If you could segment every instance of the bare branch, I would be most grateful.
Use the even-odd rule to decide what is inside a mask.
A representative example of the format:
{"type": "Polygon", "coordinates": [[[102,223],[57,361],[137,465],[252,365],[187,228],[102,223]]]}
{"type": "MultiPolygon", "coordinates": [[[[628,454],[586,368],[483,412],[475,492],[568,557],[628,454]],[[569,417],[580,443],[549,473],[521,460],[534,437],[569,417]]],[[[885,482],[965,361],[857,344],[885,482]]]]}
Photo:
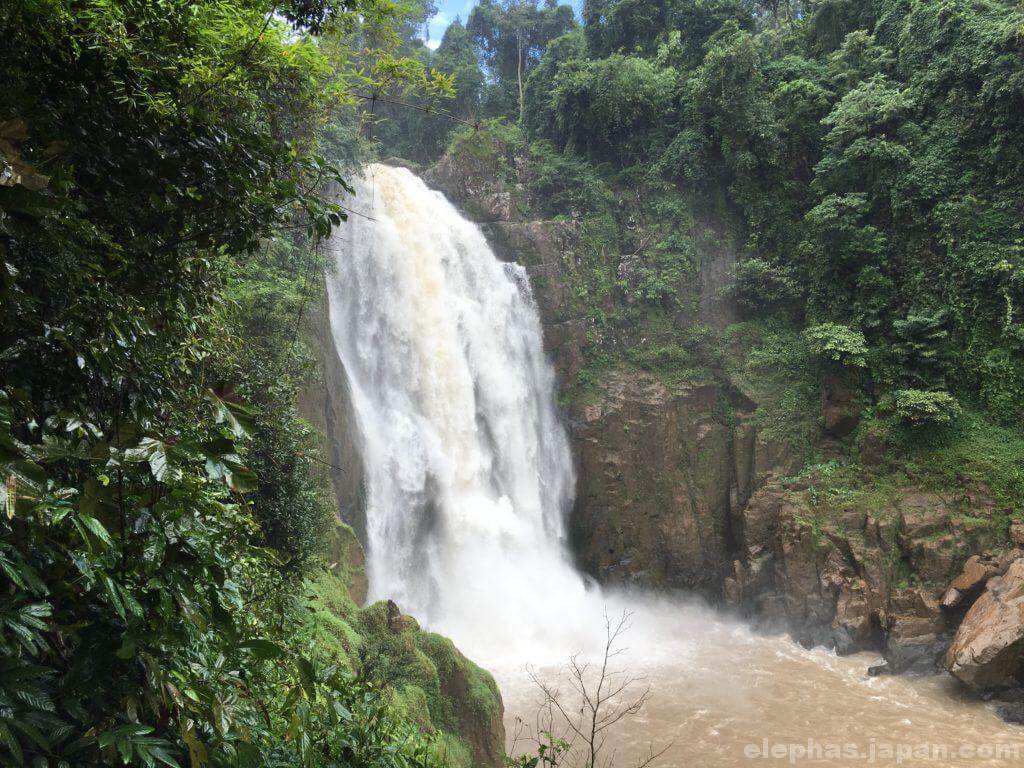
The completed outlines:
{"type": "MultiPolygon", "coordinates": [[[[627,651],[621,640],[630,627],[631,614],[627,611],[614,620],[605,613],[605,640],[599,664],[595,665],[583,660],[579,654],[573,655],[566,665],[566,678],[571,694],[567,701],[558,688],[542,680],[536,672],[529,670],[530,678],[542,694],[542,702],[538,710],[536,740],[542,765],[560,765],[564,768],[614,768],[617,757],[616,749],[607,750],[610,731],[623,720],[638,715],[650,698],[651,690],[649,684],[634,695],[633,689],[645,679],[613,667],[615,661],[627,651]],[[556,720],[567,738],[556,737],[556,720]],[[582,747],[580,753],[575,752],[577,743],[582,747]]],[[[647,754],[633,768],[649,768],[669,750],[670,745],[656,752],[650,745],[647,754]]],[[[513,744],[518,741],[518,730],[513,744]]]]}

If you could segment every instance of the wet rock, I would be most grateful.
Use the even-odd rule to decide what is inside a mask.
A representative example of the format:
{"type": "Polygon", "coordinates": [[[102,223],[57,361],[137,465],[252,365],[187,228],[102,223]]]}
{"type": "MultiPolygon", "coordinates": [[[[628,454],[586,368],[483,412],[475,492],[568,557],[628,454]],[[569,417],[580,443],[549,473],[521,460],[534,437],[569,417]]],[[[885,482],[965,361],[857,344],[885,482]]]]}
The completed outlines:
{"type": "Polygon", "coordinates": [[[997,714],[1006,722],[1019,725],[1024,724],[1024,688],[1015,688],[996,692],[983,692],[979,698],[992,704],[997,714]]]}
{"type": "Polygon", "coordinates": [[[1015,725],[1024,725],[1024,703],[1018,702],[1001,702],[995,705],[995,710],[998,716],[1006,722],[1015,725]]]}
{"type": "Polygon", "coordinates": [[[834,437],[843,438],[851,434],[857,427],[860,421],[861,405],[859,396],[857,392],[836,376],[826,376],[822,384],[821,407],[825,431],[834,437]]]}
{"type": "Polygon", "coordinates": [[[1020,684],[1024,670],[1024,558],[1012,562],[1004,575],[990,579],[984,592],[968,611],[957,631],[945,659],[946,669],[976,691],[1005,688],[1020,684]]]}
{"type": "Polygon", "coordinates": [[[386,600],[386,620],[389,631],[395,634],[400,634],[404,632],[417,632],[420,628],[418,621],[414,617],[403,614],[397,604],[390,600],[386,600]]]}
{"type": "Polygon", "coordinates": [[[755,426],[748,421],[742,421],[733,429],[733,468],[736,490],[735,508],[740,511],[747,505],[755,488],[754,467],[754,461],[757,432],[755,426]]]}
{"type": "Polygon", "coordinates": [[[576,258],[579,234],[577,225],[570,221],[529,221],[525,222],[496,222],[484,227],[485,234],[498,256],[504,260],[521,264],[529,276],[531,289],[539,311],[544,329],[545,350],[550,354],[563,381],[572,381],[584,364],[583,350],[587,343],[587,320],[577,311],[573,289],[578,280],[576,258]]]}
{"type": "Polygon", "coordinates": [[[318,444],[325,463],[314,462],[313,471],[328,480],[333,490],[337,516],[353,528],[360,541],[365,543],[366,523],[364,505],[363,469],[360,455],[358,429],[352,404],[348,381],[335,346],[329,319],[326,289],[324,289],[317,304],[311,311],[310,328],[319,357],[321,376],[311,376],[298,393],[297,406],[301,415],[308,420],[315,429],[318,444]]]}
{"type": "Polygon", "coordinates": [[[939,669],[942,657],[948,646],[948,641],[936,635],[929,634],[916,637],[900,638],[890,635],[887,639],[884,653],[891,672],[897,674],[912,672],[925,674],[934,672],[939,669]]]}
{"type": "Polygon", "coordinates": [[[496,167],[494,159],[487,157],[476,157],[469,153],[456,155],[448,153],[422,175],[427,185],[442,192],[450,199],[462,208],[468,217],[479,222],[512,221],[517,208],[517,188],[501,180],[500,168],[496,167]]]}
{"type": "Polygon", "coordinates": [[[871,468],[876,468],[882,466],[885,460],[887,448],[886,442],[883,434],[878,429],[867,429],[860,441],[859,452],[859,457],[863,466],[871,468]]]}
{"type": "Polygon", "coordinates": [[[699,295],[699,319],[703,325],[720,331],[740,318],[732,289],[737,258],[736,250],[732,245],[732,240],[722,222],[712,217],[698,215],[693,232],[700,264],[699,275],[700,288],[699,295]]]}
{"type": "Polygon", "coordinates": [[[807,483],[773,481],[753,493],[746,507],[735,516],[740,524],[740,561],[732,566],[726,599],[769,624],[781,622],[799,642],[828,644],[842,654],[862,650],[881,650],[891,671],[931,671],[944,653],[957,620],[987,579],[1004,572],[1016,558],[1024,558],[1024,549],[1015,549],[1006,555],[984,555],[964,563],[971,549],[989,544],[991,534],[971,529],[962,521],[976,510],[979,517],[986,514],[991,504],[983,495],[950,500],[910,487],[895,492],[889,505],[868,512],[854,504],[822,511],[811,503],[807,483]],[[893,578],[909,572],[919,583],[913,587],[898,587],[893,578]]]}
{"type": "Polygon", "coordinates": [[[942,607],[948,609],[954,609],[971,604],[981,593],[989,579],[1005,571],[1000,569],[1000,564],[997,560],[979,555],[973,555],[966,561],[961,572],[950,584],[943,596],[941,603],[942,607]]]}
{"type": "Polygon", "coordinates": [[[766,550],[773,547],[779,536],[779,522],[782,512],[782,506],[787,497],[783,490],[773,485],[759,490],[749,501],[741,513],[742,533],[741,543],[744,550],[751,554],[758,550],[766,550]]]}
{"type": "Polygon", "coordinates": [[[842,585],[836,606],[835,616],[832,622],[833,642],[837,653],[842,654],[852,653],[871,646],[874,638],[872,615],[867,586],[863,580],[856,579],[842,585]]]}
{"type": "Polygon", "coordinates": [[[910,570],[924,582],[931,584],[945,584],[959,572],[960,565],[969,554],[985,548],[989,542],[974,530],[966,528],[960,521],[960,510],[954,501],[949,502],[936,494],[912,489],[902,489],[899,498],[899,507],[902,519],[902,529],[899,536],[899,546],[906,555],[910,570]]]}
{"type": "Polygon", "coordinates": [[[695,588],[717,593],[731,563],[728,538],[730,469],[729,430],[714,417],[721,393],[719,386],[701,382],[670,387],[644,372],[619,370],[608,372],[599,383],[595,397],[583,407],[580,422],[573,435],[579,465],[577,500],[572,517],[572,534],[580,560],[589,572],[617,580],[642,580],[649,584],[695,588]]]}
{"type": "Polygon", "coordinates": [[[890,596],[888,611],[886,617],[886,639],[884,653],[886,660],[894,672],[916,671],[925,672],[932,671],[948,644],[944,636],[945,623],[939,602],[929,590],[920,587],[894,590],[890,596]]]}

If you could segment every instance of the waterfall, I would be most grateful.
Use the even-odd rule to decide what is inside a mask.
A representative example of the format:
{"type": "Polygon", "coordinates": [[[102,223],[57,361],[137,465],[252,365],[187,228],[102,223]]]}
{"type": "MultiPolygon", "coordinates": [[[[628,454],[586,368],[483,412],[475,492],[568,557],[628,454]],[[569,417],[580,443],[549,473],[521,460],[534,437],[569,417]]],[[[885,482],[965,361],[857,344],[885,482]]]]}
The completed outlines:
{"type": "Polygon", "coordinates": [[[370,599],[391,598],[430,628],[443,632],[479,660],[537,659],[548,650],[559,655],[585,633],[601,638],[601,595],[573,568],[566,544],[566,518],[574,496],[574,472],[568,440],[556,409],[554,372],[542,348],[542,331],[524,268],[498,260],[478,227],[408,170],[372,164],[358,182],[351,205],[357,212],[330,243],[337,267],[328,282],[332,332],[350,384],[365,469],[370,599]]]}

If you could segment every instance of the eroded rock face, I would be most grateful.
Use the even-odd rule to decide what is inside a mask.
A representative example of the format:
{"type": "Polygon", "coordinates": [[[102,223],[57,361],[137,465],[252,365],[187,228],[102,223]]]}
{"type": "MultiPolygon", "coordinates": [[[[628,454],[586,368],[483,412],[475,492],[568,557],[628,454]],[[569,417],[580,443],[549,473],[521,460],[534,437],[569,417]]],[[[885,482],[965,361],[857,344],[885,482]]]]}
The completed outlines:
{"type": "Polygon", "coordinates": [[[503,221],[484,225],[483,229],[496,253],[503,260],[516,262],[524,266],[530,279],[530,285],[544,328],[545,349],[551,356],[562,381],[572,381],[584,364],[583,350],[587,343],[586,320],[574,311],[573,288],[576,268],[575,257],[579,234],[577,225],[570,221],[542,221],[508,222],[503,221]]]}
{"type": "Polygon", "coordinates": [[[599,384],[592,402],[586,405],[574,436],[580,468],[577,502],[571,525],[580,560],[588,570],[610,580],[625,579],[670,586],[706,588],[717,583],[723,564],[729,563],[729,437],[727,428],[711,418],[720,390],[713,384],[687,385],[672,389],[648,375],[632,371],[610,371],[599,384]]]}
{"type": "Polygon", "coordinates": [[[1018,558],[1012,562],[1004,575],[990,579],[984,592],[967,613],[959,627],[945,658],[946,668],[959,679],[976,690],[1000,689],[1020,685],[1024,676],[1024,559],[1018,558]]]}
{"type": "Polygon", "coordinates": [[[515,216],[519,201],[522,197],[521,190],[501,179],[493,162],[488,158],[476,158],[467,153],[456,157],[448,153],[422,175],[427,185],[442,192],[461,207],[469,218],[479,222],[511,221],[515,216]]]}
{"type": "Polygon", "coordinates": [[[850,435],[859,425],[862,406],[858,392],[836,376],[826,376],[822,384],[822,402],[821,406],[824,429],[828,434],[838,438],[844,438],[850,435]]]}
{"type": "Polygon", "coordinates": [[[788,629],[801,643],[833,645],[841,654],[870,649],[884,653],[891,671],[932,670],[944,651],[957,618],[942,601],[962,600],[1012,558],[996,555],[961,563],[967,552],[980,551],[993,544],[990,531],[973,529],[962,520],[973,504],[983,510],[991,503],[978,496],[949,500],[912,488],[899,490],[888,507],[867,512],[859,508],[815,510],[806,491],[774,481],[755,492],[739,516],[742,524],[741,551],[725,589],[726,602],[743,607],[767,625],[788,629]],[[905,573],[914,573],[920,582],[912,586],[900,585],[905,573]]]}
{"type": "Polygon", "coordinates": [[[353,528],[361,541],[365,542],[365,516],[362,460],[359,451],[359,439],[346,376],[336,349],[330,325],[325,288],[318,304],[311,312],[310,329],[320,355],[318,376],[311,378],[300,390],[297,404],[300,414],[310,422],[315,429],[325,463],[315,463],[315,470],[324,474],[330,482],[338,505],[338,517],[353,528]]]}

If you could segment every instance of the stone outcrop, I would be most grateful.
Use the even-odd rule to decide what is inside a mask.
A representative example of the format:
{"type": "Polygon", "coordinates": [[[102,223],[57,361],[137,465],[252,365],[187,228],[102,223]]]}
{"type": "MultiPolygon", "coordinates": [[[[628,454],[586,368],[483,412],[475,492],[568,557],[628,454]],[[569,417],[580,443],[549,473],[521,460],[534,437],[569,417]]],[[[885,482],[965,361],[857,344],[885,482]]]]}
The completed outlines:
{"type": "Polygon", "coordinates": [[[490,156],[477,157],[470,153],[464,153],[459,155],[447,154],[422,175],[429,186],[442,192],[458,204],[468,217],[478,222],[511,221],[515,217],[524,195],[521,186],[508,183],[502,179],[500,163],[490,156]]]}
{"type": "Polygon", "coordinates": [[[521,264],[529,275],[531,288],[544,328],[545,349],[551,355],[557,370],[565,381],[572,381],[584,364],[583,350],[587,342],[587,328],[585,319],[574,311],[576,304],[573,297],[574,278],[576,270],[575,255],[579,247],[578,225],[570,221],[501,221],[481,226],[499,258],[521,264]]]}
{"type": "Polygon", "coordinates": [[[683,385],[672,388],[643,373],[631,371],[609,371],[598,384],[594,400],[582,408],[582,418],[573,432],[579,465],[577,502],[572,519],[572,533],[578,556],[586,569],[609,580],[629,580],[661,585],[713,589],[718,585],[722,565],[728,562],[729,532],[730,436],[727,427],[713,418],[721,392],[713,383],[683,385]]]}
{"type": "Polygon", "coordinates": [[[859,424],[861,411],[863,406],[857,391],[836,376],[826,376],[822,384],[822,397],[821,406],[823,426],[826,433],[837,438],[844,438],[852,434],[859,424]]]}
{"type": "Polygon", "coordinates": [[[960,625],[945,657],[946,668],[960,680],[976,690],[995,690],[1019,686],[1024,680],[1024,559],[1018,558],[1013,560],[1003,575],[990,577],[984,592],[970,608],[960,625]]]}
{"type": "Polygon", "coordinates": [[[969,552],[983,551],[995,544],[990,530],[969,525],[967,512],[987,509],[993,503],[983,497],[968,495],[948,500],[912,487],[896,490],[887,504],[868,512],[855,505],[844,508],[816,508],[809,492],[796,483],[772,482],[756,492],[741,513],[742,529],[739,554],[725,588],[726,600],[769,626],[789,630],[801,643],[829,645],[844,653],[870,649],[883,652],[891,671],[932,669],[943,653],[959,617],[951,609],[960,605],[1012,557],[992,555],[963,562],[969,552]],[[915,584],[905,583],[912,574],[915,584]]]}

